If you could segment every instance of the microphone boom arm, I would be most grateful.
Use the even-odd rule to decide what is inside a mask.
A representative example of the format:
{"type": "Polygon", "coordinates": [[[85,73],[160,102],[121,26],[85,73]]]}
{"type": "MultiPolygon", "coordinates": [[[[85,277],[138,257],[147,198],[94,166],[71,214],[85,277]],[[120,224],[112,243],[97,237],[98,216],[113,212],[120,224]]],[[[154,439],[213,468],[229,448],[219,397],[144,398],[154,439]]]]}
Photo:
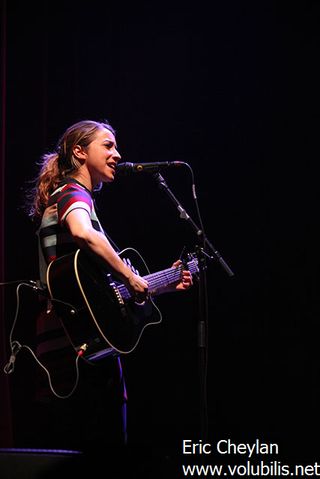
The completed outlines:
{"type": "Polygon", "coordinates": [[[157,182],[160,189],[164,190],[172,201],[176,206],[180,214],[180,218],[186,220],[191,226],[195,232],[197,237],[200,238],[205,246],[208,246],[213,256],[205,255],[209,258],[218,262],[229,276],[232,277],[234,276],[234,272],[232,270],[226,262],[221,255],[204,234],[204,233],[197,225],[189,215],[172,192],[168,186],[165,180],[160,173],[155,173],[151,176],[153,176],[157,182]]]}

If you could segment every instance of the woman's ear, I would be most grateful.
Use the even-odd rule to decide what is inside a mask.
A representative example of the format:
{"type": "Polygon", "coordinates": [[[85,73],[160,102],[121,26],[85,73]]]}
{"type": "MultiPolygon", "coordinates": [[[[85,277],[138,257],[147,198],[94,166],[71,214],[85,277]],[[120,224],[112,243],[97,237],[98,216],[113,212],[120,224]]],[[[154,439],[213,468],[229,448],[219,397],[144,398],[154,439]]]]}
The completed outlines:
{"type": "Polygon", "coordinates": [[[79,145],[75,145],[73,148],[73,155],[79,160],[85,160],[87,156],[85,149],[81,146],[79,145]]]}

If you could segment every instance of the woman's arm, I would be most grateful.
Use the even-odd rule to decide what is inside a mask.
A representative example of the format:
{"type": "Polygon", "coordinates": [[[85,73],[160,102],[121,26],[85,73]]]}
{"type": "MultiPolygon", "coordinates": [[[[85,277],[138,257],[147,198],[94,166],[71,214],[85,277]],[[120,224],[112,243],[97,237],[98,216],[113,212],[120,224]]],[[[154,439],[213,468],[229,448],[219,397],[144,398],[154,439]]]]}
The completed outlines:
{"type": "MultiPolygon", "coordinates": [[[[123,262],[114,249],[105,235],[101,232],[95,230],[92,226],[88,212],[83,209],[79,208],[71,211],[65,219],[65,223],[78,246],[82,249],[89,250],[96,254],[128,288],[130,292],[136,295],[138,294],[143,296],[147,294],[148,283],[141,277],[137,275],[123,262]]],[[[138,298],[143,300],[143,297],[138,298]]]]}

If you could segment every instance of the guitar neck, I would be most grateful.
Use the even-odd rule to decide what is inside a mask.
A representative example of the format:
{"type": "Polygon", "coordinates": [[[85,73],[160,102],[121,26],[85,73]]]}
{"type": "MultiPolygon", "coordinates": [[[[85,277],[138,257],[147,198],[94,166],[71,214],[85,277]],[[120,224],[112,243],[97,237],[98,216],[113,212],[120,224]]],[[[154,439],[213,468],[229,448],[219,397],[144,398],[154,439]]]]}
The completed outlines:
{"type": "MultiPolygon", "coordinates": [[[[149,291],[151,295],[161,294],[161,290],[168,286],[172,285],[180,280],[182,271],[185,268],[182,264],[177,267],[173,267],[144,276],[142,277],[149,283],[149,291]]],[[[119,292],[124,299],[129,299],[131,296],[125,285],[122,284],[118,286],[119,292]]],[[[187,267],[191,274],[198,272],[197,262],[194,258],[193,260],[189,261],[187,267]]]]}

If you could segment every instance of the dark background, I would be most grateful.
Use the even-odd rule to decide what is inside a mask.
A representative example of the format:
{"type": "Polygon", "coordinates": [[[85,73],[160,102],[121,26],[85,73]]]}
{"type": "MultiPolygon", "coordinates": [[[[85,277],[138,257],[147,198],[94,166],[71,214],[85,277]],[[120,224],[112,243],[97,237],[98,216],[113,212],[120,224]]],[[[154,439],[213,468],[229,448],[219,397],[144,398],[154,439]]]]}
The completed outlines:
{"type": "MultiPolygon", "coordinates": [[[[5,208],[6,279],[37,278],[37,249],[33,224],[23,211],[24,189],[36,173],[36,163],[70,124],[82,119],[108,119],[117,131],[117,142],[124,162],[177,161],[189,162],[193,170],[202,219],[207,236],[235,272],[233,280],[215,262],[208,264],[209,320],[209,357],[208,380],[209,434],[212,440],[229,437],[244,443],[254,439],[279,441],[284,459],[291,457],[315,461],[319,456],[319,385],[319,299],[318,208],[319,30],[320,6],[316,1],[286,2],[247,1],[203,2],[161,2],[43,1],[41,6],[15,0],[7,4],[7,84],[5,208]]],[[[123,360],[130,398],[129,421],[132,443],[147,442],[161,448],[179,450],[181,438],[201,438],[199,407],[199,369],[197,359],[198,286],[188,293],[159,298],[164,323],[146,331],[137,350],[123,360]]],[[[120,248],[131,246],[139,249],[153,272],[171,265],[184,247],[193,252],[197,241],[193,232],[149,175],[122,176],[96,196],[101,221],[120,248]]],[[[15,376],[10,379],[15,443],[19,448],[27,442],[25,425],[26,405],[36,365],[24,351],[17,359],[15,376]]],[[[198,222],[191,192],[191,177],[187,168],[162,172],[169,186],[194,220],[198,222]]],[[[21,341],[32,341],[34,298],[32,291],[23,294],[21,318],[16,330],[21,341]]],[[[7,294],[5,323],[8,331],[14,317],[15,301],[14,292],[7,294]]]]}

